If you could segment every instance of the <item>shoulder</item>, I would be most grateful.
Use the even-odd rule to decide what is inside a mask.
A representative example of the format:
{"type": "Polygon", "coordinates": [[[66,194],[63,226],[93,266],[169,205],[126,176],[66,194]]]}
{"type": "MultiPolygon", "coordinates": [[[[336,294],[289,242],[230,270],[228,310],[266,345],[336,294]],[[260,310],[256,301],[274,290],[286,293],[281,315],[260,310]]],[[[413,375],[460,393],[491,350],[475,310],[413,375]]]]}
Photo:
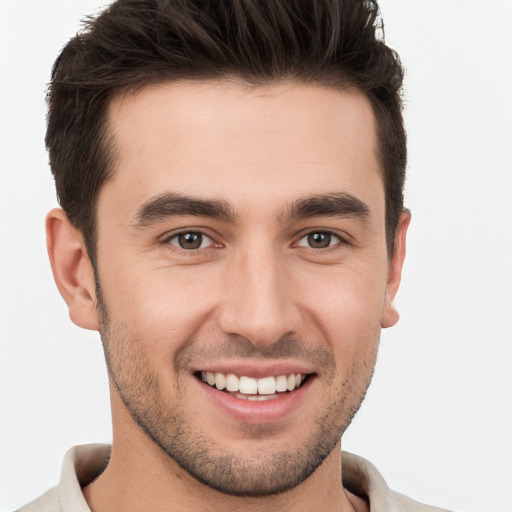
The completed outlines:
{"type": "Polygon", "coordinates": [[[401,512],[449,512],[448,510],[420,503],[404,495],[394,491],[390,491],[389,496],[389,500],[393,507],[392,511],[401,512]]]}
{"type": "Polygon", "coordinates": [[[68,451],[64,457],[59,484],[51,489],[41,496],[15,512],[90,512],[90,509],[82,493],[82,487],[88,484],[101,473],[106,466],[110,455],[110,445],[92,444],[88,445],[76,446],[68,451]]]}
{"type": "Polygon", "coordinates": [[[61,509],[59,497],[58,488],[54,487],[49,490],[41,496],[33,501],[24,506],[15,512],[61,512],[61,509]]]}
{"type": "Polygon", "coordinates": [[[375,466],[365,459],[361,457],[347,452],[343,452],[342,461],[343,486],[348,490],[364,499],[368,502],[372,512],[392,511],[393,512],[449,512],[447,510],[420,503],[400,493],[391,490],[375,466]]]}

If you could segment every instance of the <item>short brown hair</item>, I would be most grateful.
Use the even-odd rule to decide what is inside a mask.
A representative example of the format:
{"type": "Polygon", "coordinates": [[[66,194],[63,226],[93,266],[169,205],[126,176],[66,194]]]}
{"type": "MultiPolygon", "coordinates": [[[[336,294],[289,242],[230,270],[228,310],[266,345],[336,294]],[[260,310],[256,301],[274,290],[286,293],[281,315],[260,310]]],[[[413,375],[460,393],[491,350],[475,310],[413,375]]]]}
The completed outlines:
{"type": "Polygon", "coordinates": [[[394,235],[403,207],[403,192],[406,162],[406,137],[403,125],[401,93],[403,72],[398,55],[385,44],[377,0],[118,0],[94,19],[87,19],[83,30],[68,42],[54,64],[48,95],[49,108],[46,141],[59,201],[71,222],[82,231],[93,265],[95,252],[96,204],[99,191],[113,171],[113,155],[107,125],[108,105],[117,94],[160,82],[187,79],[213,79],[231,76],[255,85],[284,80],[360,91],[370,100],[376,116],[379,147],[386,197],[386,232],[388,252],[392,254],[394,235]]]}

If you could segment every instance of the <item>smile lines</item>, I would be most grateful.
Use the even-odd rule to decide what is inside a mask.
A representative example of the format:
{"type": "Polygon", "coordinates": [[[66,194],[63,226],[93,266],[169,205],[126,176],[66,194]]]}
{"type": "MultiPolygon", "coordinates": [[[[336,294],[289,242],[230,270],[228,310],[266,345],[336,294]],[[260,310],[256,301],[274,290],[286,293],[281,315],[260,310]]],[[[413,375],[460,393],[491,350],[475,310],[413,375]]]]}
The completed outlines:
{"type": "Polygon", "coordinates": [[[294,374],[275,376],[270,376],[258,379],[245,376],[238,376],[230,373],[226,374],[218,372],[203,372],[201,374],[201,380],[211,386],[219,390],[223,390],[237,394],[236,396],[241,394],[246,395],[253,395],[255,400],[261,399],[257,395],[275,395],[276,392],[283,392],[292,391],[300,387],[305,379],[305,374],[294,374]]]}

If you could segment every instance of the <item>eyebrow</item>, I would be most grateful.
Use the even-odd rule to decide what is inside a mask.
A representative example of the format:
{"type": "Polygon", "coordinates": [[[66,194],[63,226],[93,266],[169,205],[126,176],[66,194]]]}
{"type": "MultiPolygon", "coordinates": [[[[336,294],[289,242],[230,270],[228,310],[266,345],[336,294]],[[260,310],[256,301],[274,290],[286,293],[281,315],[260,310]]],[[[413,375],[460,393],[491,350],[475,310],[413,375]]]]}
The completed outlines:
{"type": "MultiPolygon", "coordinates": [[[[168,192],[154,196],[144,203],[136,213],[135,227],[146,227],[164,220],[169,217],[186,216],[208,217],[232,223],[236,220],[236,214],[232,207],[226,202],[221,200],[206,200],[195,198],[180,194],[168,192]]],[[[278,216],[279,222],[301,219],[318,216],[347,217],[353,217],[366,221],[370,214],[369,207],[362,201],[349,193],[336,193],[332,194],[316,195],[296,200],[285,213],[278,216]]]]}
{"type": "Polygon", "coordinates": [[[164,193],[151,198],[143,204],[137,212],[135,226],[138,227],[146,227],[164,220],[167,218],[177,216],[193,216],[208,217],[230,222],[234,222],[236,216],[234,211],[226,202],[218,200],[204,200],[175,193],[164,193]]]}
{"type": "Polygon", "coordinates": [[[369,207],[362,201],[353,195],[346,193],[335,193],[333,194],[317,195],[299,199],[293,203],[287,213],[285,214],[284,219],[289,220],[301,219],[318,216],[347,217],[357,218],[364,221],[368,220],[370,213],[369,207]]]}

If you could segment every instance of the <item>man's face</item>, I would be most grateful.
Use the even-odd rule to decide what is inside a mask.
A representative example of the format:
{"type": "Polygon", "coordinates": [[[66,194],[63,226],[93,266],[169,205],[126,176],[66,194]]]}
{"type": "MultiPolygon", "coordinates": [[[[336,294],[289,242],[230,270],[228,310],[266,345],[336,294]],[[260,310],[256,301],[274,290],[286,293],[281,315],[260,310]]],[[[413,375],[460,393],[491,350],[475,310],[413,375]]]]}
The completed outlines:
{"type": "MultiPolygon", "coordinates": [[[[223,82],[200,82],[157,85],[115,100],[110,111],[110,129],[115,141],[115,173],[102,189],[98,202],[98,233],[97,252],[101,329],[114,390],[113,401],[130,412],[131,417],[161,449],[197,479],[218,490],[236,495],[265,495],[292,488],[313,472],[339,445],[340,438],[363,399],[374,368],[381,325],[389,325],[388,256],[386,252],[384,190],[378,160],[374,117],[369,102],[360,94],[317,87],[286,84],[255,88],[223,82]]],[[[114,431],[125,428],[114,418],[114,431]]]]}

